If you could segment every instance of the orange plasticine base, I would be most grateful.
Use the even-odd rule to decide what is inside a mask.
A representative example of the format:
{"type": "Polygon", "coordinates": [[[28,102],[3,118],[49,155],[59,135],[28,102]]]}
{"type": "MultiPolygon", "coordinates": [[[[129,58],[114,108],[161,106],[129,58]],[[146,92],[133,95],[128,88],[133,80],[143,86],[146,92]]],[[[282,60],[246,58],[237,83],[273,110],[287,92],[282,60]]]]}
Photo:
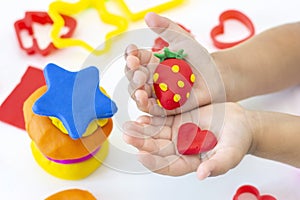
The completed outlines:
{"type": "Polygon", "coordinates": [[[96,200],[96,198],[89,192],[85,190],[75,189],[69,189],[67,190],[61,191],[52,195],[45,199],[46,200],[80,200],[96,200]]]}
{"type": "Polygon", "coordinates": [[[88,176],[96,170],[102,163],[106,157],[108,153],[109,147],[109,143],[107,140],[102,144],[101,148],[95,156],[83,162],[72,164],[62,164],[54,162],[49,160],[41,153],[37,147],[34,142],[31,142],[31,148],[33,156],[36,161],[45,171],[54,176],[58,178],[69,180],[77,180],[82,179],[88,176]]]}

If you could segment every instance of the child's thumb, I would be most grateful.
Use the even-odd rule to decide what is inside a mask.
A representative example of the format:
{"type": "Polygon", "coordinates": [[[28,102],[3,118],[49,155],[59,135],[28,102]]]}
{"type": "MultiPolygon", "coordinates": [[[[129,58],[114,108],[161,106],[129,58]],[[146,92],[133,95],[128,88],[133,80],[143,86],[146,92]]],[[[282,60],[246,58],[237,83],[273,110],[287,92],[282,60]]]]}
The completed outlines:
{"type": "Polygon", "coordinates": [[[216,176],[224,174],[228,171],[236,166],[240,161],[239,156],[235,155],[234,152],[230,151],[217,151],[214,155],[200,164],[197,170],[197,177],[201,180],[203,180],[209,176],[216,176]]]}
{"type": "Polygon", "coordinates": [[[148,26],[153,31],[159,35],[170,44],[179,42],[191,36],[176,23],[167,18],[163,17],[152,12],[149,12],[145,17],[145,21],[148,26]]]}

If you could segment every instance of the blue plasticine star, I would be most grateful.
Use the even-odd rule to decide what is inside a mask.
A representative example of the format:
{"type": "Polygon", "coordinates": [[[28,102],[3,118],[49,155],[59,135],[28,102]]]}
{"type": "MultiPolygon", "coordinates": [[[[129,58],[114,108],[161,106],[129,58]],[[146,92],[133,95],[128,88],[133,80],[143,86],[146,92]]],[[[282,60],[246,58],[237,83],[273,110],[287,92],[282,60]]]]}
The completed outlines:
{"type": "Polygon", "coordinates": [[[86,68],[77,72],[71,72],[51,63],[44,68],[44,74],[48,88],[45,94],[38,99],[33,106],[33,112],[39,115],[56,117],[61,120],[68,132],[71,138],[76,139],[81,137],[92,120],[102,118],[110,118],[117,112],[117,108],[116,104],[100,91],[99,86],[99,70],[95,67],[86,68]]]}

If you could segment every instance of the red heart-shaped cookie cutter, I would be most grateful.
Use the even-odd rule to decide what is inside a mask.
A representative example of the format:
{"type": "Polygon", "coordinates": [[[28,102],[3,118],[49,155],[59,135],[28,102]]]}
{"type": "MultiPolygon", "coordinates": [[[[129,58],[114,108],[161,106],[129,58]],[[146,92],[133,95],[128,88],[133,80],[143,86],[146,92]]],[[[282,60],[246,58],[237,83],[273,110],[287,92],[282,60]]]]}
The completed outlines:
{"type": "MultiPolygon", "coordinates": [[[[33,28],[33,23],[38,23],[43,25],[48,24],[53,24],[53,22],[47,12],[26,12],[24,18],[17,21],[14,24],[15,29],[19,45],[20,45],[21,49],[25,50],[27,54],[31,54],[38,53],[44,56],[48,55],[48,54],[57,49],[53,44],[52,42],[45,48],[44,49],[40,48],[40,47],[35,37],[35,34],[33,28]],[[21,35],[21,31],[25,31],[23,30],[28,31],[28,32],[32,37],[32,46],[30,47],[25,47],[22,41],[21,35]]],[[[64,19],[65,23],[65,27],[67,27],[69,31],[61,36],[62,38],[66,38],[71,37],[76,27],[77,23],[75,19],[71,17],[61,15],[64,19]]]]}
{"type": "Polygon", "coordinates": [[[237,191],[236,192],[236,193],[233,198],[233,200],[242,200],[239,197],[243,194],[250,194],[254,195],[257,199],[258,200],[276,200],[276,198],[270,195],[263,195],[261,196],[257,188],[253,186],[249,185],[244,185],[240,187],[239,187],[237,191]]]}
{"type": "Polygon", "coordinates": [[[248,39],[254,35],[255,33],[255,29],[253,24],[251,20],[246,15],[239,11],[235,10],[227,10],[222,13],[219,18],[219,25],[215,26],[211,31],[210,35],[214,45],[218,48],[223,49],[231,47],[236,45],[248,39]],[[232,19],[240,22],[245,25],[248,29],[250,33],[247,37],[238,41],[232,42],[223,42],[218,40],[216,36],[220,35],[224,33],[224,22],[227,20],[232,20],[232,19]]]}

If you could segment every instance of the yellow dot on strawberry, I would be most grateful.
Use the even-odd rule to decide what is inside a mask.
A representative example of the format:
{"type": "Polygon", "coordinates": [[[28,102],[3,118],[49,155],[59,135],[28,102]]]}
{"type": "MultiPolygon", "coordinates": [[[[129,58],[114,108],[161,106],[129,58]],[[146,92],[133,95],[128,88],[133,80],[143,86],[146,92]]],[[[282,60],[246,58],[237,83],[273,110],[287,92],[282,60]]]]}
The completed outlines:
{"type": "Polygon", "coordinates": [[[174,102],[179,102],[181,98],[182,97],[178,94],[175,94],[173,98],[174,102]]]}
{"type": "Polygon", "coordinates": [[[190,97],[190,93],[188,92],[187,91],[186,98],[189,98],[190,97]]]}
{"type": "Polygon", "coordinates": [[[179,80],[177,83],[178,87],[183,88],[185,84],[184,83],[183,81],[179,80]]]}
{"type": "Polygon", "coordinates": [[[191,74],[190,79],[190,80],[193,84],[195,81],[195,75],[193,74],[191,74]]]}
{"type": "Polygon", "coordinates": [[[153,75],[153,79],[154,83],[158,80],[159,76],[159,74],[158,73],[154,73],[153,75]]]}
{"type": "Polygon", "coordinates": [[[173,65],[172,68],[171,68],[174,73],[178,73],[180,69],[181,68],[177,65],[173,65]]]}
{"type": "Polygon", "coordinates": [[[161,108],[162,106],[160,102],[159,99],[156,99],[157,103],[161,108]]]}
{"type": "Polygon", "coordinates": [[[164,91],[164,92],[168,90],[168,88],[167,84],[163,83],[160,83],[159,86],[162,91],[164,91]]]}

